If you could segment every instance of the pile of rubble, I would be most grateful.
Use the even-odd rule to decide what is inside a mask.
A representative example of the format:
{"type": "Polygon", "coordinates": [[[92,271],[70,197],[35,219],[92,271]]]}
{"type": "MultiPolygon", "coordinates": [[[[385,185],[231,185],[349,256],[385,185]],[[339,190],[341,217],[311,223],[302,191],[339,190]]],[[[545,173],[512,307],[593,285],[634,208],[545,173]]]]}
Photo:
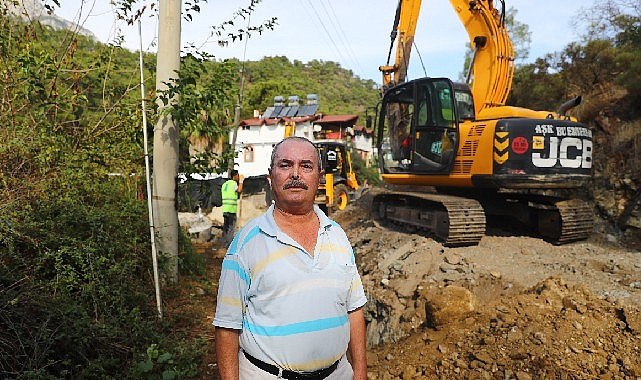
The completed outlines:
{"type": "Polygon", "coordinates": [[[369,300],[366,307],[369,373],[369,379],[457,378],[518,379],[547,378],[636,378],[641,376],[641,252],[613,245],[597,234],[592,240],[554,247],[540,239],[524,236],[485,236],[477,247],[446,248],[429,237],[379,224],[369,216],[367,197],[332,215],[344,228],[352,242],[369,300]]]}

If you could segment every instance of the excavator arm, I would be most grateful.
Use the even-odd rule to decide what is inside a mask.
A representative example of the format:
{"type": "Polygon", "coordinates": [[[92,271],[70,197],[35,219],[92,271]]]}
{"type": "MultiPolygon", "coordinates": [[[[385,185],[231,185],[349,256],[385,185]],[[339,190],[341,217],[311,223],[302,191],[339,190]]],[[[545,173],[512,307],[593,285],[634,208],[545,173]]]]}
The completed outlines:
{"type": "Polygon", "coordinates": [[[475,110],[477,114],[484,108],[504,105],[511,88],[514,71],[514,50],[505,25],[505,2],[501,0],[502,8],[500,12],[495,8],[493,0],[450,0],[450,1],[467,32],[474,52],[467,78],[468,84],[473,77],[471,89],[475,102],[475,110]]]}
{"type": "MultiPolygon", "coordinates": [[[[451,4],[466,30],[468,34],[474,53],[468,74],[468,82],[472,83],[471,88],[477,115],[483,108],[504,105],[511,88],[514,71],[514,50],[505,25],[505,5],[504,0],[500,0],[502,8],[500,12],[494,6],[494,0],[450,0],[451,4]]],[[[399,0],[391,36],[391,42],[386,65],[378,67],[383,75],[383,89],[405,82],[422,0],[399,0]],[[396,42],[395,62],[390,65],[391,53],[396,42]]]]}
{"type": "Polygon", "coordinates": [[[415,32],[422,0],[399,0],[396,12],[393,28],[391,34],[391,38],[390,47],[388,55],[387,64],[378,68],[383,74],[383,88],[388,88],[401,83],[405,82],[410,56],[412,45],[414,41],[415,32]],[[395,63],[390,65],[391,54],[395,43],[397,39],[395,59],[395,63]]]}

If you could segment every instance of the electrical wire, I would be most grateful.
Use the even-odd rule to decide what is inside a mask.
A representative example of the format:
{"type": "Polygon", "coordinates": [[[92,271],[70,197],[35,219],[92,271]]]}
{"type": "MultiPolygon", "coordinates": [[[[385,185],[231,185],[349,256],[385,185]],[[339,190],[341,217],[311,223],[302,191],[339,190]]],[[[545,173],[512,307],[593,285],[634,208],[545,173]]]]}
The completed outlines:
{"type": "Polygon", "coordinates": [[[325,32],[331,43],[339,56],[341,61],[345,62],[347,61],[343,56],[340,49],[338,47],[331,34],[325,25],[313,4],[311,0],[307,0],[307,1],[312,9],[314,14],[316,17],[322,28],[325,32]]]}
{"type": "Polygon", "coordinates": [[[361,71],[362,71],[349,42],[349,40],[341,25],[340,20],[337,16],[332,5],[331,4],[330,0],[325,0],[325,2],[321,1],[321,5],[332,25],[337,33],[343,45],[346,48],[347,54],[351,60],[352,64],[361,71]],[[325,3],[328,3],[326,8],[325,3]],[[330,11],[326,10],[329,8],[330,11]]]}

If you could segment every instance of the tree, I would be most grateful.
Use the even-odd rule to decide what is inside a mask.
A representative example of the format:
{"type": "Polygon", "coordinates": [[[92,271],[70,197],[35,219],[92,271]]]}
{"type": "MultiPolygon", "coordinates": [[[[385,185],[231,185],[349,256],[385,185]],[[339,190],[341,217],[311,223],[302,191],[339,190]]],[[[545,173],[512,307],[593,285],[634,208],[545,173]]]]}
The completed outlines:
{"type": "MultiPolygon", "coordinates": [[[[632,118],[641,115],[641,111],[638,106],[641,101],[641,4],[634,0],[597,1],[593,6],[585,10],[580,17],[588,26],[585,38],[589,45],[598,41],[608,41],[612,47],[612,51],[608,55],[615,65],[612,81],[625,90],[628,94],[617,101],[622,103],[623,111],[627,118],[632,118]]],[[[613,65],[609,65],[606,69],[612,69],[613,65]]]]}
{"type": "Polygon", "coordinates": [[[587,26],[587,30],[583,38],[587,40],[603,40],[618,41],[617,45],[625,44],[625,41],[636,41],[637,44],[641,42],[638,38],[640,31],[641,6],[637,0],[612,0],[608,1],[598,0],[590,7],[582,10],[577,22],[584,22],[587,26]]]}
{"type": "MultiPolygon", "coordinates": [[[[154,134],[153,212],[159,252],[167,259],[166,278],[171,282],[176,282],[178,277],[178,242],[179,230],[177,203],[175,198],[178,175],[180,151],[180,128],[184,121],[187,126],[190,120],[202,119],[202,112],[207,110],[190,107],[194,103],[188,102],[183,105],[180,99],[183,91],[187,91],[196,79],[183,81],[180,76],[181,72],[180,45],[181,0],[165,0],[160,2],[159,13],[159,34],[156,82],[158,117],[154,134]]],[[[232,19],[219,26],[213,26],[214,34],[221,38],[218,44],[223,44],[247,38],[254,32],[261,33],[267,29],[274,29],[275,17],[257,26],[249,26],[245,29],[229,32],[227,28],[234,25],[232,19]]],[[[131,23],[140,16],[142,11],[132,12],[133,0],[120,0],[116,2],[122,18],[129,18],[131,23]]],[[[237,11],[233,17],[247,18],[261,0],[250,0],[248,7],[237,11]]],[[[187,3],[189,7],[182,17],[190,21],[194,18],[194,14],[200,11],[198,4],[200,0],[187,3]]],[[[211,99],[201,103],[211,103],[211,99]]]]}

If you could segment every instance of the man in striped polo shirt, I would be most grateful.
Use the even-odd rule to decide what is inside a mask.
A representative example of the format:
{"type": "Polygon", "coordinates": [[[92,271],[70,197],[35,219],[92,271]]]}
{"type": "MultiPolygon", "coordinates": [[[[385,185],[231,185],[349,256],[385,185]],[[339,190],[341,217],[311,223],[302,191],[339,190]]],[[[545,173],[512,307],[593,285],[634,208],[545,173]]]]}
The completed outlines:
{"type": "Polygon", "coordinates": [[[365,323],[363,309],[366,300],[351,245],[341,227],[326,216],[313,202],[323,173],[318,150],[309,140],[299,137],[290,137],[280,142],[273,149],[269,171],[269,179],[275,202],[265,213],[243,226],[233,239],[223,262],[215,318],[217,360],[222,379],[326,379],[331,380],[366,379],[365,323]]]}

